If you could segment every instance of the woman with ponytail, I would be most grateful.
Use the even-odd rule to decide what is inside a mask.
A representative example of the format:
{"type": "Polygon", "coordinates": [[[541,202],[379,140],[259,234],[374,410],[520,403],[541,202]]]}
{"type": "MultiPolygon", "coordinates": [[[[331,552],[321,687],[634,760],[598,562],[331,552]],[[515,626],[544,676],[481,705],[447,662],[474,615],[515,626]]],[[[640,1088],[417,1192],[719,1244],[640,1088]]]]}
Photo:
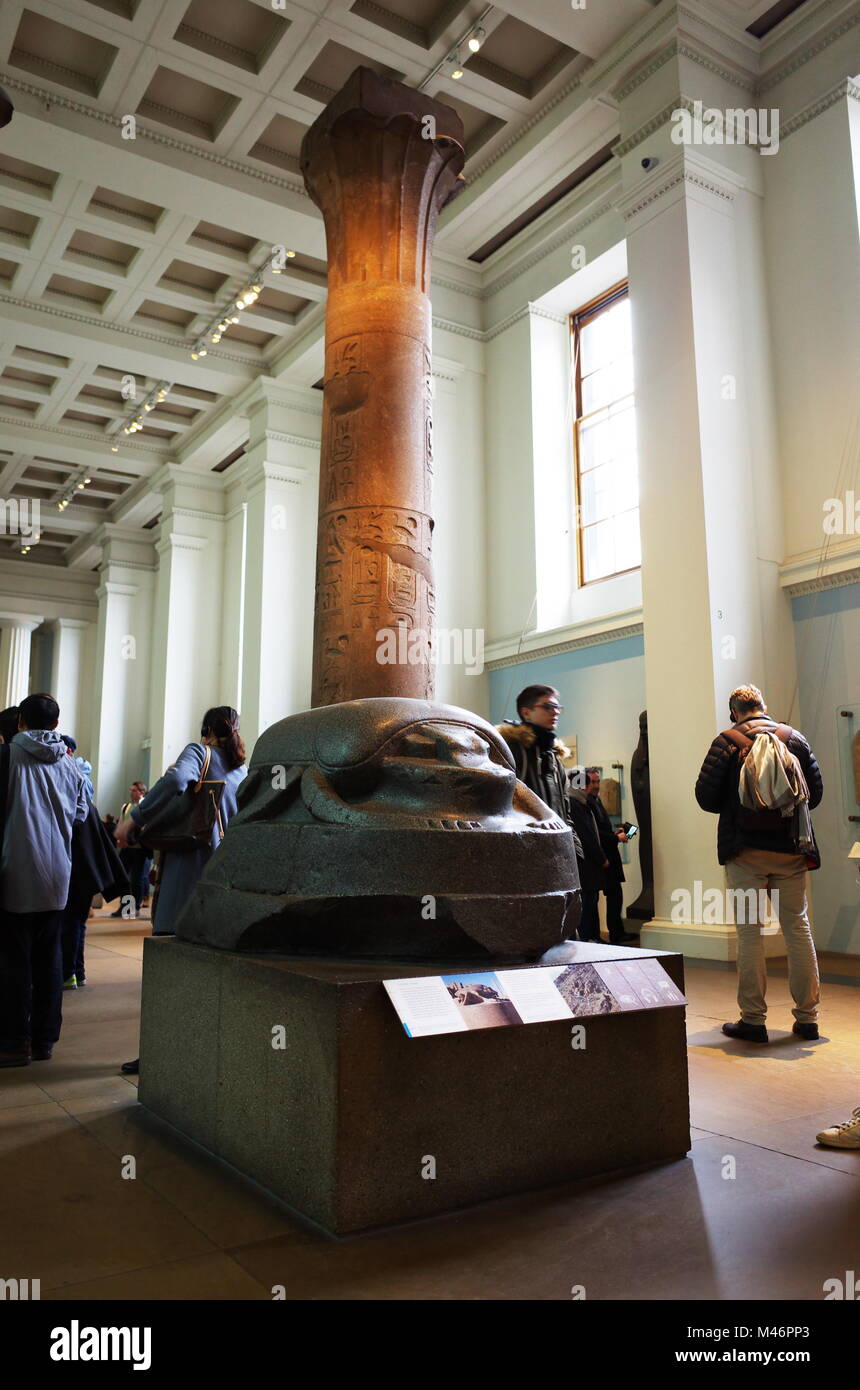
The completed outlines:
{"type": "MultiPolygon", "coordinates": [[[[224,782],[224,790],[220,805],[220,814],[223,829],[236,811],[238,786],[246,775],[246,750],[239,731],[239,715],[229,705],[207,709],[202,721],[200,741],[187,744],[177,759],[140,802],[133,806],[117,828],[117,842],[122,848],[132,842],[139,827],[144,826],[174,798],[199,781],[208,747],[211,753],[206,779],[224,782]]],[[[161,857],[157,901],[153,917],[153,935],[169,935],[174,933],[177,918],[205,866],[220,843],[220,831],[216,824],[210,845],[187,851],[163,853],[161,857]]]]}
{"type": "MultiPolygon", "coordinates": [[[[200,741],[187,744],[177,759],[140,802],[130,808],[129,813],[116,828],[117,845],[123,849],[133,843],[138,830],[174,798],[200,779],[207,748],[211,751],[206,780],[224,781],[224,790],[220,805],[222,829],[237,810],[237,789],[246,774],[246,750],[240,734],[239,714],[228,705],[207,709],[202,721],[200,741]]],[[[220,842],[221,830],[215,825],[211,845],[183,852],[161,853],[158,886],[153,916],[153,935],[173,935],[178,917],[193,888],[220,842]]],[[[133,1075],[139,1073],[139,1059],[123,1064],[122,1072],[133,1075]]]]}

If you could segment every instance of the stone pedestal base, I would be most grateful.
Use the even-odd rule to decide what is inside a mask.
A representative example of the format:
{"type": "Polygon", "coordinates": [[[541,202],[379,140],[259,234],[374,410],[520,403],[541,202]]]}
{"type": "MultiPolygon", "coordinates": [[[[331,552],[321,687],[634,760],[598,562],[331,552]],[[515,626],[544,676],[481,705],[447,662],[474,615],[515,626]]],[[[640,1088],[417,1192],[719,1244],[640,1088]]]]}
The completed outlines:
{"type": "MultiPolygon", "coordinates": [[[[571,1021],[493,1028],[427,1038],[408,1038],[380,980],[446,972],[443,967],[403,967],[245,957],[171,939],[145,941],[139,1098],[144,1106],[335,1235],[445,1212],[479,1201],[616,1169],[682,1157],[690,1148],[684,1009],[666,1008],[585,1019],[585,1049],[571,1048],[571,1021]]],[[[681,956],[584,944],[577,946],[577,960],[605,960],[658,955],[677,984],[683,988],[681,956]]]]}

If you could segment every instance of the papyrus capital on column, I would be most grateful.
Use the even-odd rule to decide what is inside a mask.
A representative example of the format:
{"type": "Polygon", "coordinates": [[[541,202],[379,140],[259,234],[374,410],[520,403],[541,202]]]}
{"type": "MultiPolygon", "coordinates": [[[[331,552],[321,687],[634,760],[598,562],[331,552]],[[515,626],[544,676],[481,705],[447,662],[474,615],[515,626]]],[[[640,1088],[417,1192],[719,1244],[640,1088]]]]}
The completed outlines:
{"type": "Polygon", "coordinates": [[[389,282],[409,285],[425,294],[429,288],[429,257],[438,213],[462,186],[464,130],[457,112],[440,102],[360,66],[306,134],[301,150],[301,166],[309,194],[322,211],[326,223],[329,289],[345,284],[389,282]]]}

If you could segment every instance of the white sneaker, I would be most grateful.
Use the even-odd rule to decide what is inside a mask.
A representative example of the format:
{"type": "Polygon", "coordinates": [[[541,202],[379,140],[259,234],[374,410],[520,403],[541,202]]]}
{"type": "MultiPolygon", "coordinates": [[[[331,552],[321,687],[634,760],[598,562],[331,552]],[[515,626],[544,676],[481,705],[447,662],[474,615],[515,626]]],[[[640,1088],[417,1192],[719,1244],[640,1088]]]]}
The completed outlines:
{"type": "Polygon", "coordinates": [[[817,1142],[827,1146],[848,1149],[860,1149],[860,1107],[856,1107],[852,1114],[852,1119],[841,1124],[830,1127],[824,1130],[816,1136],[817,1142]]]}

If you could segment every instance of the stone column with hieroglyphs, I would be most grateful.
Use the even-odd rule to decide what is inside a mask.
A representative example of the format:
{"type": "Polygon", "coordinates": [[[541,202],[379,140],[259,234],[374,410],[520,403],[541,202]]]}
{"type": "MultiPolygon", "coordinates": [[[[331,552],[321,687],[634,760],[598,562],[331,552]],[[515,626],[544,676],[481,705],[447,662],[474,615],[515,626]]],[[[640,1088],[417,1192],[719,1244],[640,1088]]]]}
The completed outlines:
{"type": "Polygon", "coordinates": [[[402,696],[431,699],[433,694],[432,448],[429,281],[432,244],[438,212],[458,192],[464,158],[462,122],[452,109],[416,91],[359,67],[306,134],[300,159],[307,189],[325,218],[329,269],[314,642],[313,705],[324,705],[359,697],[402,696]],[[380,662],[380,633],[402,628],[408,629],[407,662],[380,662]]]}

